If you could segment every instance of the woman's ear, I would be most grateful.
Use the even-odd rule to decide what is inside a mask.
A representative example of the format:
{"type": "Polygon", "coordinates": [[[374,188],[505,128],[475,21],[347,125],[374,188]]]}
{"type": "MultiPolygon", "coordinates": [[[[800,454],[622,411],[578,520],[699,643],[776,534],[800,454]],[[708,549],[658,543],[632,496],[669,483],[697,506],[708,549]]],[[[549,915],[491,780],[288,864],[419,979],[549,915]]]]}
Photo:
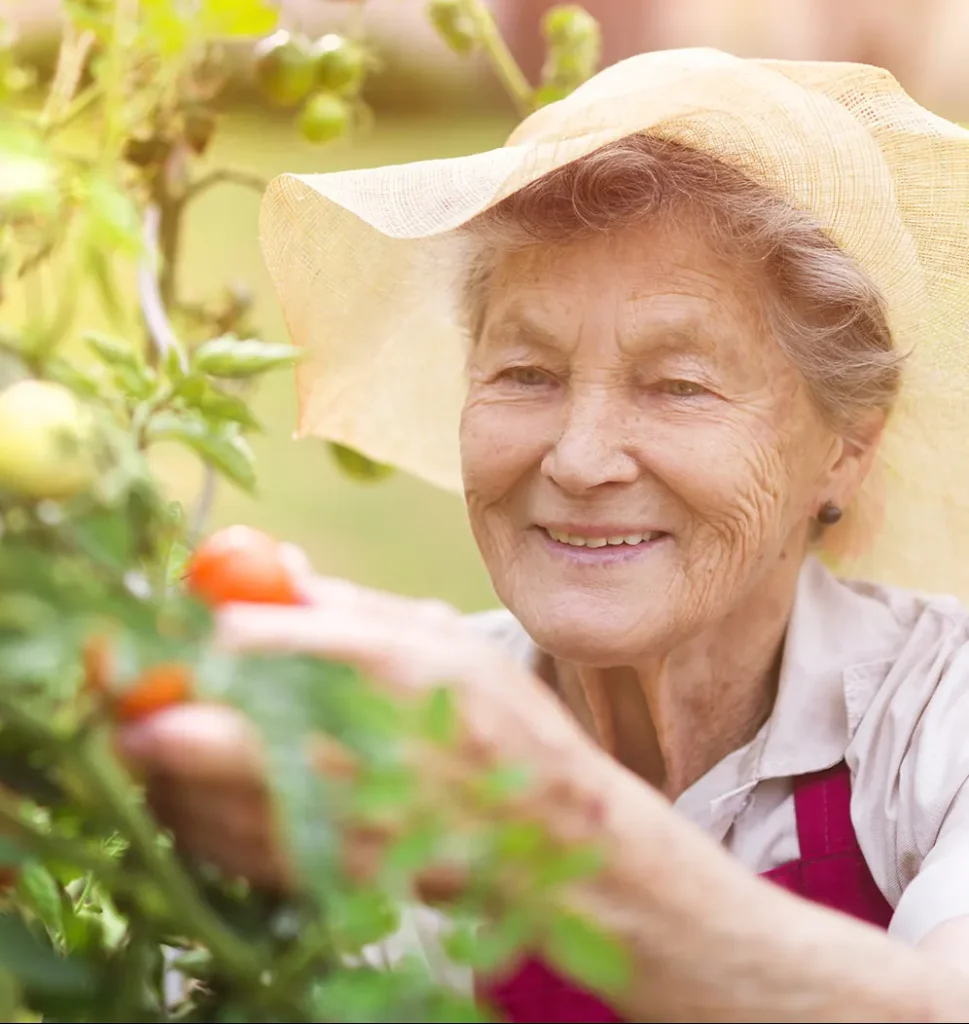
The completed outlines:
{"type": "Polygon", "coordinates": [[[839,437],[835,448],[833,460],[822,482],[819,507],[828,501],[842,510],[848,507],[871,471],[885,426],[885,413],[881,410],[873,410],[839,437]]]}

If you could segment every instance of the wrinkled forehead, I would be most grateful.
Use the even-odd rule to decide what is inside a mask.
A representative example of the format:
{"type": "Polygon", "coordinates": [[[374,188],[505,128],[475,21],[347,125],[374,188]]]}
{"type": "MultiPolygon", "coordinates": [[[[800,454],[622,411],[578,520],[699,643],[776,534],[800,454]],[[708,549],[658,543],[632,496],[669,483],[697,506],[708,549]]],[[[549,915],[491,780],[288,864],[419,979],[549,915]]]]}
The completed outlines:
{"type": "Polygon", "coordinates": [[[762,274],[740,260],[728,260],[694,221],[636,224],[618,231],[560,242],[518,247],[492,253],[490,266],[469,299],[477,304],[476,344],[557,346],[584,329],[614,332],[653,348],[660,345],[698,352],[721,346],[737,332],[757,332],[764,326],[761,308],[762,274]]]}

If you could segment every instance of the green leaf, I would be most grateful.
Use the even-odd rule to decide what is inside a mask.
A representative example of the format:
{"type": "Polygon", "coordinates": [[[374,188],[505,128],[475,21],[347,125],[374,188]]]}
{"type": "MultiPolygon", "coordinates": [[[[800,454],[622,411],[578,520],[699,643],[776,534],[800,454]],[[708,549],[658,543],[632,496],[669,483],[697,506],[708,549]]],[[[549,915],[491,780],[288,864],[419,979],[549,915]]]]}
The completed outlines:
{"type": "Polygon", "coordinates": [[[256,481],[253,453],[244,440],[237,432],[209,424],[198,414],[184,413],[160,412],[150,419],[146,432],[149,442],[174,441],[184,445],[198,454],[217,471],[248,493],[254,493],[256,481]]]}
{"type": "Polygon", "coordinates": [[[416,790],[416,779],[413,773],[403,766],[390,765],[363,771],[356,781],[353,790],[354,811],[368,822],[382,821],[395,817],[413,801],[416,790]]]}
{"type": "Polygon", "coordinates": [[[493,836],[496,854],[500,860],[534,860],[545,855],[548,845],[547,837],[541,825],[536,822],[523,820],[506,822],[496,827],[493,836]]]}
{"type": "Polygon", "coordinates": [[[85,271],[93,283],[102,308],[112,326],[120,328],[124,321],[124,311],[121,305],[119,289],[112,264],[98,242],[84,244],[82,260],[85,271]]]}
{"type": "Polygon", "coordinates": [[[121,366],[140,371],[144,368],[145,363],[140,353],[135,350],[130,343],[97,331],[88,331],[82,336],[85,341],[105,364],[116,367],[121,366]]]}
{"type": "Polygon", "coordinates": [[[206,341],[196,349],[192,357],[193,367],[199,372],[217,377],[241,379],[251,377],[278,368],[295,364],[301,353],[300,349],[292,345],[262,342],[254,339],[238,339],[231,334],[206,341]]]}
{"type": "Polygon", "coordinates": [[[262,427],[244,400],[238,396],[229,394],[215,387],[203,377],[189,376],[179,383],[177,393],[190,405],[198,410],[208,419],[236,423],[250,430],[260,431],[262,427]]]}
{"type": "Polygon", "coordinates": [[[120,252],[130,257],[139,255],[143,244],[140,219],[137,207],[129,195],[109,179],[92,174],[83,181],[83,200],[88,218],[88,237],[93,247],[105,252],[120,252]]]}
{"type": "Polygon", "coordinates": [[[335,442],[328,442],[331,454],[341,471],[351,478],[361,482],[378,482],[384,480],[394,472],[393,467],[372,460],[361,453],[351,448],[335,442]]]}
{"type": "Polygon", "coordinates": [[[486,975],[497,971],[511,960],[515,954],[524,952],[536,936],[539,917],[530,909],[518,908],[507,912],[497,921],[487,925],[468,922],[461,922],[445,936],[443,943],[446,953],[457,963],[465,964],[486,975]]]}
{"type": "Polygon", "coordinates": [[[603,860],[601,851],[591,845],[553,851],[537,868],[532,878],[535,888],[552,889],[595,875],[601,868],[603,860]]]}
{"type": "Polygon", "coordinates": [[[99,509],[73,522],[73,535],[81,550],[95,562],[123,571],[130,567],[134,552],[134,539],[132,525],[125,509],[99,509]]]}
{"type": "Polygon", "coordinates": [[[477,800],[485,807],[495,807],[525,793],[532,781],[532,773],[523,765],[500,765],[488,771],[482,773],[471,781],[471,788],[477,800]]]}
{"type": "Polygon", "coordinates": [[[327,922],[335,940],[343,953],[355,953],[393,933],[399,925],[399,911],[387,895],[374,889],[333,893],[327,904],[327,922]]]}
{"type": "Polygon", "coordinates": [[[85,962],[58,954],[49,943],[44,942],[28,928],[22,918],[9,914],[0,915],[0,965],[21,981],[24,985],[55,993],[82,996],[92,994],[95,989],[95,978],[91,969],[85,962]]]}
{"type": "Polygon", "coordinates": [[[456,741],[458,719],[452,689],[445,687],[435,687],[420,705],[418,710],[420,734],[431,743],[444,747],[452,745],[456,741]]]}
{"type": "Polygon", "coordinates": [[[620,944],[583,917],[565,910],[552,911],[546,922],[547,933],[545,951],[551,963],[563,972],[588,988],[605,995],[614,995],[628,985],[631,973],[630,957],[620,944]]]}
{"type": "Polygon", "coordinates": [[[104,392],[103,371],[98,367],[96,373],[89,373],[81,370],[68,361],[58,357],[48,360],[45,366],[45,373],[48,378],[62,384],[81,395],[87,397],[104,399],[104,392]]]}
{"type": "Polygon", "coordinates": [[[382,870],[390,885],[395,888],[403,881],[407,881],[424,869],[430,867],[437,859],[445,841],[444,828],[435,823],[426,822],[409,826],[405,832],[388,846],[384,856],[382,870]]]}
{"type": "Polygon", "coordinates": [[[140,11],[145,40],[164,57],[171,59],[181,53],[189,44],[192,38],[192,26],[177,0],[141,0],[140,11]]]}
{"type": "Polygon", "coordinates": [[[271,32],[275,28],[278,18],[278,10],[264,0],[203,0],[200,16],[206,34],[213,37],[258,36],[271,32]]]}
{"type": "Polygon", "coordinates": [[[22,904],[32,910],[53,936],[59,935],[63,929],[64,911],[61,889],[48,870],[39,861],[31,860],[22,865],[18,874],[17,895],[22,904]]]}

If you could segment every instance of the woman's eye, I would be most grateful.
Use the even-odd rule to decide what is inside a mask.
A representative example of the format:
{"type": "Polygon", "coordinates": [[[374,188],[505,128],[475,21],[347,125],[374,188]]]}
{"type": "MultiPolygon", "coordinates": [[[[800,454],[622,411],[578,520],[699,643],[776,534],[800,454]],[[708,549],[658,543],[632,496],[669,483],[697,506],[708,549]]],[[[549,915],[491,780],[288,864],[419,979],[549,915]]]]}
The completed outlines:
{"type": "Polygon", "coordinates": [[[678,397],[692,397],[700,395],[707,391],[704,387],[692,381],[679,379],[674,379],[661,382],[661,390],[665,393],[678,397]]]}
{"type": "Polygon", "coordinates": [[[546,372],[535,367],[525,366],[511,367],[503,371],[500,376],[510,382],[525,387],[539,387],[548,383],[550,378],[546,372]]]}

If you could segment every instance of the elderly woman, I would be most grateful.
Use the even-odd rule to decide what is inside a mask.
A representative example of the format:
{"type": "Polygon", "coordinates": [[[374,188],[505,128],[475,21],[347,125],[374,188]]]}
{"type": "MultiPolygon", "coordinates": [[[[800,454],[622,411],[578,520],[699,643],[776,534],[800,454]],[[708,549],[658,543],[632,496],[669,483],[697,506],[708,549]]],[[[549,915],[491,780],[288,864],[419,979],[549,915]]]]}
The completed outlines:
{"type": "MultiPolygon", "coordinates": [[[[533,114],[500,151],[433,163],[277,181],[265,202],[263,246],[293,334],[309,353],[301,376],[302,432],[341,440],[446,486],[462,477],[471,525],[504,610],[465,620],[451,610],[307,576],[305,608],[230,607],[218,624],[230,648],[303,650],[350,661],[402,694],[452,680],[464,722],[468,772],[486,760],[527,764],[535,785],[519,810],[568,840],[602,843],[604,871],[576,887],[573,899],[628,948],[636,970],[611,1009],[557,977],[536,957],[490,988],[490,999],[510,1021],[718,1020],[965,1021],[969,1016],[969,615],[958,600],[901,587],[969,593],[964,423],[969,317],[969,133],[918,108],[887,73],[869,67],[739,60],[710,50],[642,55],[606,70],[568,99],[533,114]]],[[[286,854],[275,847],[259,787],[258,757],[245,722],[223,709],[192,707],[165,712],[123,737],[182,842],[196,853],[269,884],[287,880],[286,854]]]]}

